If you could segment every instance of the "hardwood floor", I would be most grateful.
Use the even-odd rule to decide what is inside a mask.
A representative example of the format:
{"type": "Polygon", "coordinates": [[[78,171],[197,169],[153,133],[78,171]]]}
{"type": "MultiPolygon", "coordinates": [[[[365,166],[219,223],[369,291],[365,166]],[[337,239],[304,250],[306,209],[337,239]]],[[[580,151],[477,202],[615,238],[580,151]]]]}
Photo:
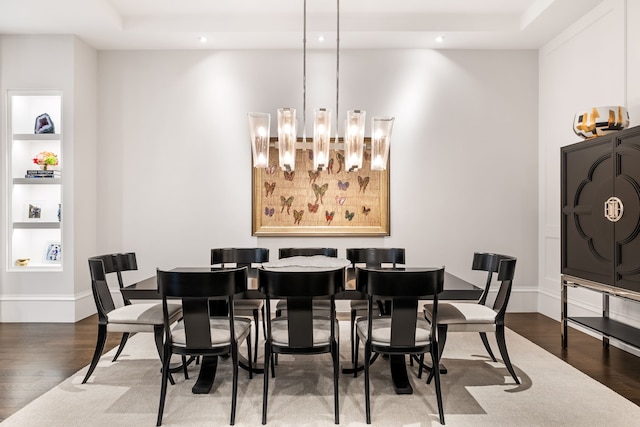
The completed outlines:
{"type": "MultiPolygon", "coordinates": [[[[90,363],[94,350],[97,328],[97,317],[93,316],[74,324],[32,324],[0,323],[0,422],[12,414],[90,363]]],[[[601,341],[570,328],[568,349],[562,350],[560,343],[560,323],[538,313],[509,313],[506,318],[508,327],[640,406],[640,372],[637,368],[639,358],[614,347],[603,348],[601,341]]],[[[110,334],[104,351],[116,346],[120,339],[120,334],[110,334]]]]}

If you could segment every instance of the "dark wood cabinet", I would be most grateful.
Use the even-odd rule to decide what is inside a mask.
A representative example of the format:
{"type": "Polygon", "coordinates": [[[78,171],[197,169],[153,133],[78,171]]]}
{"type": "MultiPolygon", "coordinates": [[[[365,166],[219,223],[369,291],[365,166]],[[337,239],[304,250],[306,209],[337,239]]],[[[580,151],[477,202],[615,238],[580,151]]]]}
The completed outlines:
{"type": "Polygon", "coordinates": [[[561,226],[561,265],[563,274],[633,291],[640,292],[640,195],[640,126],[567,146],[561,149],[561,173],[562,177],[561,198],[562,221],[561,226]]]}
{"type": "Polygon", "coordinates": [[[629,301],[640,302],[640,196],[640,126],[567,146],[561,149],[561,263],[562,273],[561,304],[562,346],[567,347],[567,323],[571,322],[601,334],[606,347],[609,343],[609,337],[640,349],[640,329],[609,317],[609,296],[629,301]],[[582,288],[602,294],[602,311],[600,316],[577,317],[568,315],[568,288],[582,288]]]}

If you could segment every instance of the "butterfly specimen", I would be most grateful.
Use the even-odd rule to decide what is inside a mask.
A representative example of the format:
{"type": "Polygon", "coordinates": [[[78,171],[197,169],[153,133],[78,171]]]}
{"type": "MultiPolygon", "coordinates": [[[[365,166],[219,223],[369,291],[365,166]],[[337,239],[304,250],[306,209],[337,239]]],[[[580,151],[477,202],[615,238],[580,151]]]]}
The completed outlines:
{"type": "Polygon", "coordinates": [[[342,196],[336,196],[335,199],[337,204],[339,205],[343,205],[345,203],[346,199],[346,197],[342,196]]]}
{"type": "Polygon", "coordinates": [[[293,180],[295,176],[295,171],[284,171],[284,174],[285,180],[292,181],[294,181],[293,180]]]}
{"type": "Polygon", "coordinates": [[[330,158],[328,163],[327,172],[329,174],[333,173],[334,160],[333,156],[332,158],[330,158]]]}
{"type": "Polygon", "coordinates": [[[351,212],[348,210],[347,209],[345,213],[345,217],[348,221],[352,221],[353,217],[354,219],[355,212],[351,212]]]}
{"type": "Polygon", "coordinates": [[[283,197],[285,196],[280,196],[281,204],[282,207],[281,212],[282,213],[286,206],[287,212],[287,214],[291,215],[290,214],[290,209],[292,205],[294,199],[293,195],[288,198],[283,197]]]}
{"type": "Polygon", "coordinates": [[[315,204],[316,203],[317,203],[319,199],[321,204],[323,204],[323,200],[322,199],[325,193],[328,188],[328,183],[323,184],[322,186],[318,186],[316,183],[312,184],[312,188],[316,196],[315,204]]]}
{"type": "Polygon", "coordinates": [[[371,208],[367,208],[366,206],[362,206],[362,213],[367,217],[371,210],[371,208]]]}
{"type": "Polygon", "coordinates": [[[327,223],[327,225],[330,225],[334,217],[335,212],[333,210],[332,212],[326,211],[325,216],[327,223]]]}
{"type": "Polygon", "coordinates": [[[277,167],[275,165],[271,165],[265,168],[265,172],[269,175],[273,175],[276,171],[277,167]]]}
{"type": "Polygon", "coordinates": [[[309,178],[309,182],[311,183],[315,183],[316,179],[320,176],[320,171],[318,171],[308,170],[309,178]]]}
{"type": "Polygon", "coordinates": [[[339,167],[336,173],[339,173],[343,168],[345,161],[344,155],[338,152],[336,155],[339,163],[339,167]]]}
{"type": "Polygon", "coordinates": [[[294,224],[298,224],[299,225],[304,213],[304,210],[297,211],[299,210],[294,210],[294,224]]]}
{"type": "Polygon", "coordinates": [[[358,176],[358,182],[360,187],[360,191],[364,193],[368,184],[370,180],[370,177],[368,176],[363,178],[360,176],[358,176]]]}
{"type": "Polygon", "coordinates": [[[349,182],[347,181],[344,182],[341,180],[338,181],[338,186],[340,190],[346,191],[347,190],[349,186],[349,182]]]}
{"type": "Polygon", "coordinates": [[[275,209],[273,208],[265,207],[265,215],[272,217],[275,212],[275,209]]]}
{"type": "Polygon", "coordinates": [[[273,192],[276,186],[276,182],[268,183],[270,182],[265,181],[264,184],[266,191],[266,196],[264,197],[268,197],[270,193],[272,196],[273,194],[273,192]]]}
{"type": "Polygon", "coordinates": [[[315,204],[308,203],[309,212],[314,213],[316,213],[319,207],[319,204],[315,203],[315,204]]]}

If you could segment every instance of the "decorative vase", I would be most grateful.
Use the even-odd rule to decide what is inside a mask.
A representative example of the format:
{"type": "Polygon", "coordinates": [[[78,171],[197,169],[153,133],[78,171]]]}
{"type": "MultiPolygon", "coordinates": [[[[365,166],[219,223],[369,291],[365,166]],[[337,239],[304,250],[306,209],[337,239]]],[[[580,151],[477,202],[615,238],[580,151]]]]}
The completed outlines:
{"type": "Polygon", "coordinates": [[[573,129],[576,134],[586,139],[597,137],[613,132],[622,130],[628,127],[630,122],[628,112],[626,108],[622,106],[602,106],[598,107],[594,107],[588,110],[577,113],[574,118],[573,129]]]}
{"type": "Polygon", "coordinates": [[[42,170],[48,170],[48,165],[46,164],[40,164],[39,167],[42,170]]]}

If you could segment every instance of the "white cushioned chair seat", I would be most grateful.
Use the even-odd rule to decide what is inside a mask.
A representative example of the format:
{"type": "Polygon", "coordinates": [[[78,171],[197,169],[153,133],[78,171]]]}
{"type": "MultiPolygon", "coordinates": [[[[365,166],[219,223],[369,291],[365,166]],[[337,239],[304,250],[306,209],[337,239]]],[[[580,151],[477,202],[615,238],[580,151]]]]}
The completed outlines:
{"type": "Polygon", "coordinates": [[[345,259],[320,255],[316,255],[312,256],[298,256],[283,258],[273,262],[263,263],[262,266],[267,270],[290,271],[299,271],[302,269],[306,271],[313,270],[331,270],[344,267],[351,265],[350,261],[345,259]]]}
{"type": "MultiPolygon", "coordinates": [[[[163,324],[162,304],[152,303],[142,303],[138,304],[132,304],[120,307],[113,310],[107,314],[108,319],[107,330],[110,332],[128,332],[132,333],[139,332],[154,332],[154,326],[163,324]]],[[[168,304],[168,309],[171,323],[176,322],[182,315],[182,308],[180,304],[168,304]]]]}
{"type": "MultiPolygon", "coordinates": [[[[313,317],[313,346],[320,346],[329,344],[330,342],[331,323],[330,319],[322,317],[313,317]]],[[[288,346],[287,317],[275,317],[271,322],[272,341],[274,345],[288,346]]],[[[339,325],[337,319],[335,325],[335,336],[337,341],[339,341],[339,325]]]]}
{"type": "MultiPolygon", "coordinates": [[[[391,345],[391,319],[388,317],[375,317],[372,322],[372,345],[391,345]]],[[[418,346],[428,345],[431,334],[431,327],[425,319],[418,318],[416,326],[415,344],[418,346]]],[[[364,317],[357,320],[357,332],[363,341],[367,341],[368,329],[368,318],[364,317]]]]}
{"type": "MultiPolygon", "coordinates": [[[[230,341],[229,320],[227,317],[214,317],[210,319],[211,343],[212,347],[216,347],[228,345],[230,341]]],[[[234,318],[234,329],[237,341],[243,341],[251,331],[251,322],[249,319],[241,318],[234,318]]],[[[186,341],[184,324],[181,320],[171,331],[172,343],[176,346],[186,346],[186,341]]]]}
{"type": "MultiPolygon", "coordinates": [[[[492,309],[486,306],[475,303],[440,303],[438,306],[438,324],[448,324],[448,332],[488,332],[495,331],[495,321],[497,313],[492,309]]],[[[424,312],[427,319],[431,321],[432,304],[428,303],[424,305],[424,312]]]]}

